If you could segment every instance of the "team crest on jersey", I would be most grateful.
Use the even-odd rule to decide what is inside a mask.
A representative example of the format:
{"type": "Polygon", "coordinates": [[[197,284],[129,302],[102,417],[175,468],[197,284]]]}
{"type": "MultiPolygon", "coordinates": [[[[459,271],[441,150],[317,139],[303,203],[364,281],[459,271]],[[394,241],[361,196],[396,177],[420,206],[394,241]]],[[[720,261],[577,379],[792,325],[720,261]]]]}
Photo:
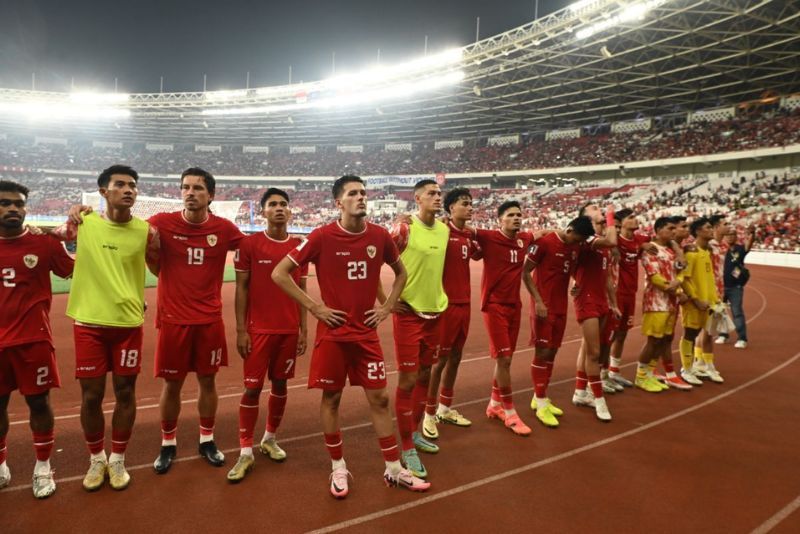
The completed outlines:
{"type": "Polygon", "coordinates": [[[370,245],[365,248],[370,259],[374,258],[377,252],[376,246],[370,245]]]}
{"type": "Polygon", "coordinates": [[[217,236],[214,234],[209,234],[207,237],[207,241],[209,245],[209,246],[213,247],[217,244],[218,240],[217,236]]]}
{"type": "Polygon", "coordinates": [[[30,269],[32,269],[36,267],[38,263],[38,256],[31,254],[27,255],[26,254],[23,258],[24,264],[30,269]]]}
{"type": "Polygon", "coordinates": [[[524,247],[524,243],[522,239],[518,239],[517,242],[517,244],[519,248],[523,248],[524,247]]]}

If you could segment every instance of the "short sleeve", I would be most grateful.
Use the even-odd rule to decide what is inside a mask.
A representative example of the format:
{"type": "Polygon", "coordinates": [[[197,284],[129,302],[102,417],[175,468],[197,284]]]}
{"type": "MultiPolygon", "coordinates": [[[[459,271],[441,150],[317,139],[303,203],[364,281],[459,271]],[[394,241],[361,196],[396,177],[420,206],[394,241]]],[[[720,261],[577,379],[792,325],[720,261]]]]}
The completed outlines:
{"type": "Polygon", "coordinates": [[[234,223],[226,220],[228,224],[228,235],[229,241],[228,246],[228,250],[234,250],[238,248],[245,236],[234,223]]]}
{"type": "Polygon", "coordinates": [[[540,243],[534,242],[529,246],[528,251],[526,255],[526,260],[531,262],[537,265],[539,265],[546,255],[546,247],[545,242],[540,240],[540,243]]]}
{"type": "Polygon", "coordinates": [[[483,250],[480,244],[476,239],[470,238],[469,240],[472,251],[471,254],[471,259],[476,261],[483,259],[483,250]]]}
{"type": "Polygon", "coordinates": [[[479,244],[479,246],[485,247],[485,244],[489,237],[494,231],[481,229],[476,229],[474,237],[475,237],[475,241],[479,244]]]}
{"type": "Polygon", "coordinates": [[[394,225],[391,232],[391,236],[397,248],[400,252],[404,251],[408,244],[410,231],[409,225],[406,223],[399,223],[394,225]]]}
{"type": "Polygon", "coordinates": [[[286,256],[297,265],[301,267],[309,263],[317,261],[321,252],[322,238],[322,229],[316,229],[310,233],[307,239],[301,243],[286,256]]]}
{"type": "Polygon", "coordinates": [[[641,260],[642,266],[645,272],[646,276],[651,277],[659,272],[657,256],[654,256],[649,254],[645,254],[641,256],[641,260]]]}
{"type": "Polygon", "coordinates": [[[239,244],[239,248],[236,249],[234,255],[234,267],[237,272],[249,272],[251,269],[251,263],[250,259],[251,257],[249,244],[252,239],[244,239],[239,244]]]}
{"type": "Polygon", "coordinates": [[[62,278],[68,278],[72,275],[74,267],[74,260],[67,252],[63,244],[54,238],[49,240],[50,258],[50,270],[58,276],[62,278]]]}
{"type": "Polygon", "coordinates": [[[388,231],[384,230],[385,238],[383,259],[384,263],[391,265],[397,262],[400,256],[400,252],[397,246],[393,237],[388,231]]]}

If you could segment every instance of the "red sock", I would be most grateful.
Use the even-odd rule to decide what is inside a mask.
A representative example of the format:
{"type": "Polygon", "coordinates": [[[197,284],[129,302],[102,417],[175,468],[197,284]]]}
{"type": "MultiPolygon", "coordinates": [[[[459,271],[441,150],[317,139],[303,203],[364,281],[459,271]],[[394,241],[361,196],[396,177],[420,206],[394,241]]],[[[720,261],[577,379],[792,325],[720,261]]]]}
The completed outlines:
{"type": "Polygon", "coordinates": [[[254,429],[258,418],[259,408],[259,397],[254,398],[244,393],[240,399],[239,414],[239,442],[241,448],[249,447],[252,448],[253,442],[254,429]]]}
{"type": "Polygon", "coordinates": [[[514,409],[512,389],[510,386],[499,388],[501,401],[504,410],[509,410],[514,409]]]}
{"type": "MultiPolygon", "coordinates": [[[[46,461],[50,458],[54,443],[54,430],[49,430],[51,431],[41,433],[33,432],[33,443],[37,460],[40,461],[46,461]]],[[[0,463],[2,463],[1,459],[0,463]]]]}
{"type": "Polygon", "coordinates": [[[401,439],[403,450],[410,450],[414,449],[413,438],[412,434],[414,429],[412,392],[403,390],[398,387],[396,390],[395,409],[398,423],[398,428],[401,439]]]}
{"type": "Polygon", "coordinates": [[[332,460],[338,460],[342,459],[343,455],[342,444],[341,432],[337,431],[336,433],[330,434],[324,434],[325,443],[329,454],[332,460]]]}
{"type": "Polygon", "coordinates": [[[492,387],[491,400],[496,402],[499,403],[501,402],[500,393],[500,389],[497,383],[496,378],[493,382],[492,387]]]}
{"type": "Polygon", "coordinates": [[[177,427],[177,420],[161,420],[161,426],[162,440],[172,440],[176,439],[177,427]]]}
{"type": "Polygon", "coordinates": [[[91,454],[98,454],[104,451],[104,431],[93,434],[85,434],[85,440],[91,454]]]}
{"type": "Polygon", "coordinates": [[[579,369],[576,373],[576,390],[585,391],[587,387],[588,379],[586,373],[579,369]]]}
{"type": "Polygon", "coordinates": [[[414,429],[416,429],[421,421],[426,408],[427,400],[428,383],[424,384],[417,382],[412,392],[413,411],[412,412],[414,425],[414,429]]]}
{"type": "Polygon", "coordinates": [[[0,437],[0,464],[2,464],[6,461],[7,457],[6,435],[2,437],[0,437]]]}
{"type": "Polygon", "coordinates": [[[133,430],[118,430],[112,428],[112,453],[123,454],[125,453],[129,441],[133,430]]]}
{"type": "Polygon", "coordinates": [[[454,391],[452,388],[448,388],[442,387],[440,393],[439,399],[439,403],[447,407],[450,407],[452,403],[454,395],[454,391]]]}
{"type": "Polygon", "coordinates": [[[665,372],[669,373],[673,373],[674,371],[674,366],[672,362],[671,358],[665,361],[662,361],[663,366],[665,370],[665,372]]]}
{"type": "Polygon", "coordinates": [[[608,367],[608,370],[612,373],[620,373],[620,368],[614,365],[610,364],[608,367]]]}
{"type": "Polygon", "coordinates": [[[547,381],[548,369],[545,360],[535,357],[532,363],[531,372],[535,395],[538,398],[544,398],[546,395],[547,381]]]}
{"type": "Polygon", "coordinates": [[[213,436],[215,424],[215,417],[200,417],[200,421],[199,428],[201,436],[213,436]]]}
{"type": "Polygon", "coordinates": [[[588,382],[594,396],[599,399],[603,397],[602,381],[599,375],[589,375],[588,378],[588,382]]]}
{"type": "Polygon", "coordinates": [[[379,443],[383,457],[385,462],[390,462],[399,461],[400,455],[395,435],[390,435],[385,437],[379,438],[379,443]]]}
{"type": "Polygon", "coordinates": [[[284,414],[288,392],[285,384],[277,385],[273,382],[268,401],[268,415],[266,429],[269,433],[275,433],[281,422],[284,414]]]}
{"type": "Polygon", "coordinates": [[[554,363],[553,361],[545,361],[545,362],[547,369],[547,375],[545,385],[545,390],[548,388],[550,383],[551,379],[553,373],[554,363]]]}

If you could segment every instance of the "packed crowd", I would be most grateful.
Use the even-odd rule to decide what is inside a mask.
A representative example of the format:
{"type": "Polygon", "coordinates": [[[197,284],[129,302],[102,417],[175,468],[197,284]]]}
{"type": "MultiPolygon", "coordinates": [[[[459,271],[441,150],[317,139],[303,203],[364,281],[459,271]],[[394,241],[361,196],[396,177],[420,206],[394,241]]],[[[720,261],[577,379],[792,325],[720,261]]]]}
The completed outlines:
{"type": "Polygon", "coordinates": [[[461,148],[435,150],[432,144],[416,145],[411,152],[384,151],[382,146],[365,146],[363,153],[340,153],[333,147],[317,147],[315,154],[290,154],[286,147],[274,147],[269,154],[244,153],[241,146],[222,146],[220,152],[195,152],[193,145],[174,145],[173,151],[148,151],[141,145],[126,145],[121,149],[95,148],[88,141],[65,144],[35,144],[29,139],[0,139],[0,166],[34,169],[100,171],[111,161],[129,163],[141,172],[165,175],[193,166],[211,169],[219,176],[337,176],[350,173],[361,175],[386,175],[481,172],[578,166],[629,162],[729,152],[763,147],[784,146],[800,142],[800,110],[780,111],[754,118],[746,117],[717,122],[694,122],[674,128],[617,134],[610,133],[607,128],[598,128],[577,138],[546,141],[534,136],[523,143],[510,146],[490,146],[479,143],[461,148]]]}

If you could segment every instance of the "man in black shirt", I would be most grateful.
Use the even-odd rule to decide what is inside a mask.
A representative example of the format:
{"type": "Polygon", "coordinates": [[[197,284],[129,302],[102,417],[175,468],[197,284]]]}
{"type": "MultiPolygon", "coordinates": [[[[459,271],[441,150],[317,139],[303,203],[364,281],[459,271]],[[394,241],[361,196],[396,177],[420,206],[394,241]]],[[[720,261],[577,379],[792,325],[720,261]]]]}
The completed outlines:
{"type": "MultiPolygon", "coordinates": [[[[724,286],[724,300],[730,304],[738,340],[734,346],[738,348],[743,349],[747,347],[747,339],[746,322],[743,309],[743,300],[744,286],[748,282],[750,274],[744,263],[745,257],[752,247],[754,236],[754,228],[749,228],[746,236],[744,245],[738,243],[738,236],[736,231],[732,226],[724,236],[725,241],[729,247],[725,257],[723,276],[724,286]]],[[[729,334],[721,334],[721,337],[727,338],[729,334]]]]}

